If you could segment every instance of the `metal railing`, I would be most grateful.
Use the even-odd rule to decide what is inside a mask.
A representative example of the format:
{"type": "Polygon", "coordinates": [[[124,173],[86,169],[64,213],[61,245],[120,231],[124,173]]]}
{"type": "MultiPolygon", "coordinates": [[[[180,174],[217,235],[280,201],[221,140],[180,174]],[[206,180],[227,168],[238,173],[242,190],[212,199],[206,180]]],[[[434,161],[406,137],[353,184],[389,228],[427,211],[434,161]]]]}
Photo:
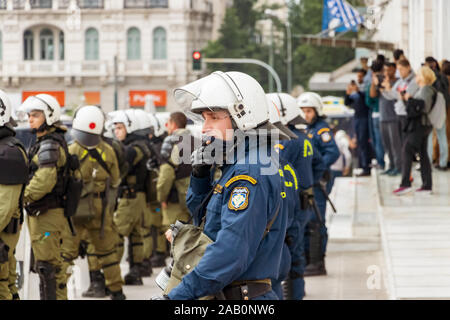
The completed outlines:
{"type": "Polygon", "coordinates": [[[125,0],[124,7],[127,8],[168,8],[168,0],[125,0]]]}

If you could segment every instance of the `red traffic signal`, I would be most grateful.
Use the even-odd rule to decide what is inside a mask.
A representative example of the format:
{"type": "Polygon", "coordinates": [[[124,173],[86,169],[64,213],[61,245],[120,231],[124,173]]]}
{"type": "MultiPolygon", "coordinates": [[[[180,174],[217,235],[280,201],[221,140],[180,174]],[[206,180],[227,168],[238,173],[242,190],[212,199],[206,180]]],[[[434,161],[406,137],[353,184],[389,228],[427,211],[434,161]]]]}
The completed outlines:
{"type": "Polygon", "coordinates": [[[197,51],[193,52],[193,59],[196,60],[200,60],[201,58],[201,52],[197,51]]]}

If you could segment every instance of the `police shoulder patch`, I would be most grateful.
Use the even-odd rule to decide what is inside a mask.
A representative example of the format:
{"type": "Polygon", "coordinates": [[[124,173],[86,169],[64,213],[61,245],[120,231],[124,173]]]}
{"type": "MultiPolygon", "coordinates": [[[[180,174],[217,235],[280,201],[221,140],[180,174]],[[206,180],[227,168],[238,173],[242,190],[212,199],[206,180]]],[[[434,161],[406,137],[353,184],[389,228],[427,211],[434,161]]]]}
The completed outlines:
{"type": "Polygon", "coordinates": [[[246,187],[236,187],[232,190],[231,195],[228,204],[228,208],[235,211],[242,210],[246,209],[248,207],[249,195],[249,189],[246,187]]]}
{"type": "Polygon", "coordinates": [[[322,133],[321,136],[322,141],[326,143],[330,141],[331,140],[331,136],[329,132],[324,132],[326,133],[322,133]]]}

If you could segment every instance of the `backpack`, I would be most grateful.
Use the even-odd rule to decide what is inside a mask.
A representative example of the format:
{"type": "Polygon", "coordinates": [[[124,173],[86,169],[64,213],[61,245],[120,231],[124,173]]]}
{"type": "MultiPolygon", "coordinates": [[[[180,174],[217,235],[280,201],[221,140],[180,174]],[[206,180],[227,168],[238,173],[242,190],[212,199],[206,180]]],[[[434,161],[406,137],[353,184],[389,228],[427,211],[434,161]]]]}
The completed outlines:
{"type": "MultiPolygon", "coordinates": [[[[52,191],[39,200],[27,205],[27,212],[31,215],[45,214],[49,209],[63,207],[64,209],[64,216],[69,218],[75,215],[81,195],[83,187],[83,181],[75,175],[75,171],[79,170],[80,164],[78,159],[75,155],[71,155],[68,150],[67,144],[63,135],[55,132],[50,134],[43,139],[46,140],[53,140],[58,146],[62,147],[66,156],[66,161],[65,166],[57,170],[57,182],[52,191]]],[[[38,152],[40,144],[33,147],[30,151],[30,162],[38,152]]],[[[31,163],[31,168],[33,171],[33,166],[31,163]]]]}
{"type": "Polygon", "coordinates": [[[436,91],[433,99],[433,103],[430,112],[428,113],[428,117],[432,125],[435,129],[441,129],[445,123],[446,121],[446,102],[443,94],[439,91],[435,90],[436,91]]]}
{"type": "Polygon", "coordinates": [[[126,151],[126,146],[121,142],[115,139],[108,138],[104,137],[102,137],[103,140],[113,148],[117,159],[121,178],[122,180],[127,175],[129,168],[129,164],[126,159],[125,157],[126,151]]]}

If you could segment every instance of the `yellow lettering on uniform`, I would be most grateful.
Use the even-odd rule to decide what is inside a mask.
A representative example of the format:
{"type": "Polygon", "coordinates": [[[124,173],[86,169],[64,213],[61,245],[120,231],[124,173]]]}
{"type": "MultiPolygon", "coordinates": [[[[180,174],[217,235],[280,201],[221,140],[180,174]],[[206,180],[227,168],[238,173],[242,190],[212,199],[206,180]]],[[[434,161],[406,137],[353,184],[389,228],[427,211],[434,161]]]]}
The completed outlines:
{"type": "Polygon", "coordinates": [[[310,142],[311,141],[305,140],[304,141],[304,157],[306,158],[308,156],[312,156],[313,154],[313,148],[310,142]]]}
{"type": "Polygon", "coordinates": [[[285,192],[281,192],[281,196],[282,198],[286,198],[286,193],[285,192]]]}
{"type": "MultiPolygon", "coordinates": [[[[284,166],[284,170],[290,172],[294,179],[295,189],[298,190],[298,181],[295,172],[289,164],[288,164],[284,166]]],[[[286,182],[285,181],[286,186],[291,187],[292,187],[292,182],[286,182]],[[289,183],[289,185],[287,184],[289,183]]]]}
{"type": "Polygon", "coordinates": [[[280,177],[284,177],[284,174],[282,170],[280,169],[279,168],[279,173],[280,177]]]}

